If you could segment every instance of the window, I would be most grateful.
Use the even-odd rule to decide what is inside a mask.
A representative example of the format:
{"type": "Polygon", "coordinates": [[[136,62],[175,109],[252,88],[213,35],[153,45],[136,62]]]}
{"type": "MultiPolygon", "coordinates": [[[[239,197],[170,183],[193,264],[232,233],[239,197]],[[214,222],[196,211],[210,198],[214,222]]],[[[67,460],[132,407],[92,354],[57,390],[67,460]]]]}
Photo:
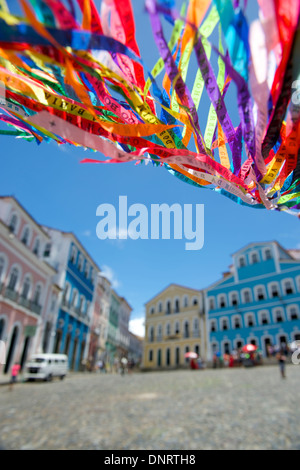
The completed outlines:
{"type": "Polygon", "coordinates": [[[237,293],[232,293],[230,294],[231,304],[233,306],[237,306],[238,304],[238,297],[237,293]]]}
{"type": "Polygon", "coordinates": [[[180,304],[178,299],[176,299],[175,302],[175,313],[179,313],[180,311],[180,304]]]}
{"type": "Polygon", "coordinates": [[[267,312],[260,312],[260,322],[262,325],[266,325],[269,324],[269,316],[267,312]]]}
{"type": "Polygon", "coordinates": [[[184,298],[184,304],[183,302],[184,308],[186,308],[188,307],[188,298],[186,295],[184,298]]]}
{"type": "Polygon", "coordinates": [[[150,312],[151,315],[155,313],[155,308],[153,307],[151,307],[150,312]]]}
{"type": "Polygon", "coordinates": [[[299,318],[299,314],[298,307],[296,306],[289,306],[287,309],[288,318],[291,320],[297,320],[299,318]]]}
{"type": "Polygon", "coordinates": [[[172,302],[168,301],[166,307],[166,314],[171,314],[171,303],[172,302]]]}
{"type": "Polygon", "coordinates": [[[33,251],[34,254],[38,256],[39,255],[40,245],[40,240],[37,238],[35,241],[33,251]]]}
{"type": "Polygon", "coordinates": [[[40,305],[40,300],[42,289],[40,285],[37,285],[34,296],[33,301],[34,304],[36,305],[40,305]]]}
{"type": "Polygon", "coordinates": [[[193,328],[194,332],[197,333],[199,332],[199,322],[197,318],[194,319],[193,328]]]}
{"type": "Polygon", "coordinates": [[[152,362],[153,360],[153,351],[151,350],[149,350],[149,362],[152,362]]]}
{"type": "Polygon", "coordinates": [[[184,325],[184,336],[185,338],[189,338],[190,334],[189,336],[189,324],[187,320],[184,325]]]}
{"type": "Polygon", "coordinates": [[[28,245],[29,241],[30,232],[29,227],[26,227],[23,232],[23,234],[21,240],[23,244],[28,245]]]}
{"type": "Polygon", "coordinates": [[[81,273],[83,269],[83,257],[80,253],[78,263],[78,269],[81,273]]]}
{"type": "Polygon", "coordinates": [[[271,293],[271,297],[274,298],[279,296],[279,288],[277,283],[275,284],[271,284],[270,289],[271,293]]]}
{"type": "Polygon", "coordinates": [[[158,325],[157,334],[157,341],[162,341],[162,326],[160,325],[158,325]]]}
{"type": "Polygon", "coordinates": [[[179,322],[176,322],[175,325],[175,334],[179,334],[180,332],[180,326],[179,322]]]}
{"type": "Polygon", "coordinates": [[[149,340],[150,342],[154,342],[154,328],[152,325],[149,330],[149,340]]]}
{"type": "Polygon", "coordinates": [[[47,243],[45,247],[44,253],[44,257],[50,257],[51,249],[51,243],[47,243]]]}
{"type": "Polygon", "coordinates": [[[76,262],[77,252],[75,247],[73,246],[71,251],[71,255],[70,260],[72,264],[75,264],[76,262]]]}
{"type": "Polygon", "coordinates": [[[220,308],[225,308],[226,306],[226,297],[223,295],[222,294],[219,298],[219,304],[220,308]]]}
{"type": "Polygon", "coordinates": [[[214,310],[215,308],[215,302],[213,298],[210,298],[209,301],[209,310],[214,310]]]}
{"type": "Polygon", "coordinates": [[[198,299],[196,298],[194,298],[193,303],[194,307],[196,305],[198,305],[198,299]]]}
{"type": "Polygon", "coordinates": [[[78,294],[77,290],[75,290],[73,291],[72,302],[72,307],[76,307],[76,306],[78,302],[78,294]]]}
{"type": "Polygon", "coordinates": [[[251,253],[250,258],[250,260],[251,264],[255,264],[259,262],[258,254],[255,252],[253,253],[251,253]]]}
{"type": "Polygon", "coordinates": [[[70,285],[68,284],[66,284],[64,289],[63,296],[63,304],[65,304],[68,300],[69,299],[70,285]]]}
{"type": "Polygon", "coordinates": [[[294,291],[292,281],[288,280],[287,280],[283,282],[284,287],[284,291],[286,295],[294,294],[293,293],[294,291]]]}
{"type": "Polygon", "coordinates": [[[240,317],[235,317],[233,323],[234,329],[240,329],[241,327],[241,321],[240,317]]]}
{"type": "Polygon", "coordinates": [[[171,332],[171,328],[169,322],[166,326],[166,336],[170,336],[171,332]]]}
{"type": "Polygon", "coordinates": [[[81,296],[80,299],[80,303],[79,310],[82,314],[84,311],[84,306],[85,300],[84,296],[81,296]]]}
{"type": "Polygon", "coordinates": [[[158,306],[158,312],[161,313],[163,308],[162,303],[161,301],[158,306]]]}
{"type": "Polygon", "coordinates": [[[89,274],[89,268],[90,270],[89,265],[86,261],[85,268],[85,276],[88,280],[89,274]]]}
{"type": "Polygon", "coordinates": [[[251,301],[251,294],[249,289],[245,290],[243,292],[243,302],[246,303],[250,303],[251,301]]]}
{"type": "Polygon", "coordinates": [[[0,283],[2,278],[3,277],[5,265],[5,261],[3,257],[1,255],[0,260],[0,283]]]}
{"type": "Polygon", "coordinates": [[[221,323],[222,327],[223,332],[224,331],[228,330],[228,319],[223,319],[221,323]]]}
{"type": "Polygon", "coordinates": [[[274,316],[276,324],[277,323],[279,323],[284,321],[282,309],[276,309],[275,312],[274,316]]]}
{"type": "Polygon", "coordinates": [[[238,266],[239,268],[247,266],[246,265],[246,261],[244,256],[240,256],[242,257],[239,257],[238,262],[238,266]]]}
{"type": "Polygon", "coordinates": [[[249,314],[246,316],[247,320],[247,326],[249,327],[253,327],[255,324],[254,316],[253,314],[249,314]]]}
{"type": "Polygon", "coordinates": [[[265,291],[264,287],[261,286],[256,288],[256,299],[259,300],[264,300],[265,298],[265,291]]]}
{"type": "Polygon", "coordinates": [[[212,332],[216,332],[217,330],[217,325],[216,320],[211,320],[211,327],[210,331],[212,332]]]}
{"type": "Polygon", "coordinates": [[[13,214],[9,225],[9,228],[12,233],[16,234],[17,225],[18,221],[18,219],[16,215],[17,214],[13,214]]]}
{"type": "Polygon", "coordinates": [[[225,354],[229,355],[231,351],[231,347],[229,341],[228,343],[227,341],[223,343],[223,348],[224,354],[225,354]]]}
{"type": "Polygon", "coordinates": [[[9,281],[8,285],[8,289],[13,290],[13,291],[17,289],[16,288],[19,276],[19,272],[17,268],[15,267],[14,267],[11,272],[9,281]]]}
{"type": "Polygon", "coordinates": [[[265,249],[264,256],[265,254],[265,260],[269,260],[272,259],[272,254],[271,249],[267,248],[269,249],[265,249]]]}
{"type": "Polygon", "coordinates": [[[22,298],[27,299],[28,299],[29,295],[30,287],[31,289],[31,284],[30,277],[28,276],[26,276],[24,282],[22,291],[21,296],[22,298]]]}

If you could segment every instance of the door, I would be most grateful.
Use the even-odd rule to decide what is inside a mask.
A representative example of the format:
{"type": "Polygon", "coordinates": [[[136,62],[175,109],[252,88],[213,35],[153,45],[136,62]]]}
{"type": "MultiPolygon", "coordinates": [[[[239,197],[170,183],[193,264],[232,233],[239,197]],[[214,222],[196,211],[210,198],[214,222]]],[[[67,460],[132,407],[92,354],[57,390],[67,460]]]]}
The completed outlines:
{"type": "Polygon", "coordinates": [[[5,369],[4,367],[4,372],[5,374],[9,371],[14,354],[17,343],[18,335],[18,328],[19,327],[15,326],[11,337],[10,344],[7,355],[5,369]]]}
{"type": "Polygon", "coordinates": [[[54,349],[54,353],[56,354],[60,353],[60,349],[62,337],[62,330],[57,330],[56,333],[55,344],[54,349]]]}
{"type": "Polygon", "coordinates": [[[23,350],[21,358],[20,367],[21,365],[21,370],[23,370],[23,368],[26,362],[29,348],[30,342],[31,337],[27,336],[25,339],[24,343],[23,350]]]}

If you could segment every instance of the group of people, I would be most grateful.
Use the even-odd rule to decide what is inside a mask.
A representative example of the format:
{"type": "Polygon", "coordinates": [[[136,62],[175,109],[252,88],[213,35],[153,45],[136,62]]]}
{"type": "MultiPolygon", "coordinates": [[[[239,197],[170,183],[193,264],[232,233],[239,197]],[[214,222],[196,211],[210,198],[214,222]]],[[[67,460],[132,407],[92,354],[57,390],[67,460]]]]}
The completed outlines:
{"type": "Polygon", "coordinates": [[[230,353],[224,353],[223,355],[219,353],[214,353],[213,358],[213,368],[218,368],[229,367],[229,368],[245,366],[254,365],[262,365],[262,351],[258,350],[250,352],[243,352],[241,348],[238,349],[234,350],[230,353]]]}
{"type": "Polygon", "coordinates": [[[136,365],[135,361],[131,358],[129,359],[125,356],[124,355],[121,359],[117,357],[114,360],[113,364],[106,364],[104,360],[99,360],[97,366],[98,370],[102,373],[112,372],[115,373],[121,373],[119,374],[123,375],[126,373],[132,373],[133,370],[136,365]]]}

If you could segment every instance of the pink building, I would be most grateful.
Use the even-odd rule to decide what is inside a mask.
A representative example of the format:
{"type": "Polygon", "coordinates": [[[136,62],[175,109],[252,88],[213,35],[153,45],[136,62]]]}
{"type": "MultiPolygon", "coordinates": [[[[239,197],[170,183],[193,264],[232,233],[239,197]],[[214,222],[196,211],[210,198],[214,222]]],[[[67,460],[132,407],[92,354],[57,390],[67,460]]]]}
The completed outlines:
{"type": "Polygon", "coordinates": [[[0,197],[0,338],[5,344],[6,363],[0,366],[0,372],[8,373],[12,365],[16,361],[20,362],[22,368],[30,355],[36,352],[46,352],[50,350],[52,337],[58,311],[60,288],[51,282],[56,273],[55,269],[45,262],[43,257],[50,245],[50,237],[19,203],[14,197],[0,197]]]}

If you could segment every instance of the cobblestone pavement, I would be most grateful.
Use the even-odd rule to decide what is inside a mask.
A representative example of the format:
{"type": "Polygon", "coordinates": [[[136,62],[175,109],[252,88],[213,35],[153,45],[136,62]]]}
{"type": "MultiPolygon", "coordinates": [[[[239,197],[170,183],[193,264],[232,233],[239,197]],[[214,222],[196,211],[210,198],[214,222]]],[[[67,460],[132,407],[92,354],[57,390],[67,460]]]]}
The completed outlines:
{"type": "Polygon", "coordinates": [[[185,370],[181,371],[138,373],[124,376],[93,373],[72,374],[63,381],[55,380],[50,383],[18,383],[12,392],[7,386],[0,387],[0,401],[1,445],[6,449],[54,449],[145,450],[262,449],[300,449],[300,411],[299,402],[300,366],[288,365],[286,380],[281,379],[278,366],[247,369],[231,369],[196,371],[185,370]]]}

